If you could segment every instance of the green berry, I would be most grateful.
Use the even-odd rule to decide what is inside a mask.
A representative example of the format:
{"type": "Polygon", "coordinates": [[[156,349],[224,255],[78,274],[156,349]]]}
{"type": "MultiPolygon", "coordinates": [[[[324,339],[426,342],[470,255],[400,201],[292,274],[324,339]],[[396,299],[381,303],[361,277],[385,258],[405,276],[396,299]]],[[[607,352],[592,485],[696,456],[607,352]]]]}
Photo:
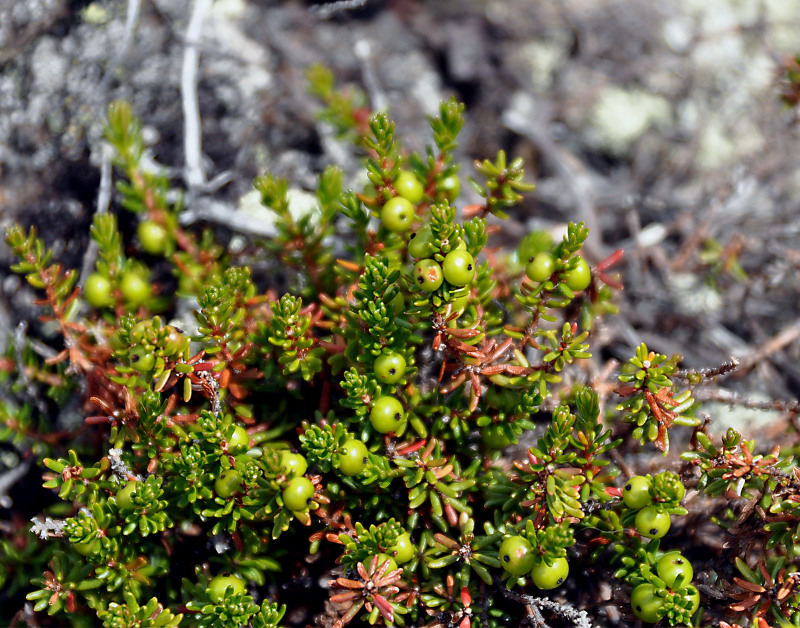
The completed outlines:
{"type": "Polygon", "coordinates": [[[147,253],[154,254],[161,254],[165,251],[167,240],[167,233],[163,226],[152,220],[145,220],[138,225],[137,234],[143,248],[147,253]]]}
{"type": "Polygon", "coordinates": [[[219,604],[227,597],[240,595],[244,594],[246,589],[244,581],[237,576],[229,574],[223,574],[214,577],[209,583],[207,587],[207,592],[210,598],[214,603],[219,604]]]}
{"type": "Polygon", "coordinates": [[[403,533],[397,537],[394,545],[387,551],[393,557],[397,564],[403,564],[410,561],[416,553],[416,548],[412,541],[408,533],[403,533]]]}
{"type": "Polygon", "coordinates": [[[337,452],[340,472],[346,476],[355,476],[360,474],[366,466],[368,459],[368,450],[365,444],[361,440],[355,439],[348,439],[342,445],[337,452]]]}
{"type": "Polygon", "coordinates": [[[401,196],[391,198],[384,204],[381,210],[381,220],[383,225],[390,231],[397,233],[405,232],[410,229],[415,217],[415,209],[411,202],[401,196]]]}
{"type": "Polygon", "coordinates": [[[287,450],[282,450],[280,456],[281,460],[280,467],[282,473],[288,476],[304,476],[308,466],[307,461],[304,456],[298,453],[294,453],[287,450]]]}
{"type": "Polygon", "coordinates": [[[122,339],[120,332],[117,330],[110,335],[108,340],[111,348],[115,351],[119,351],[128,346],[122,339]]]}
{"type": "Polygon", "coordinates": [[[402,405],[396,398],[389,396],[381,396],[376,399],[370,413],[370,421],[374,429],[380,433],[388,433],[397,432],[404,423],[406,418],[404,409],[402,405]]]}
{"type": "Polygon", "coordinates": [[[444,278],[442,267],[433,259],[423,259],[418,261],[413,270],[413,275],[415,283],[424,291],[428,292],[432,292],[436,290],[442,285],[444,278]]]}
{"type": "Polygon", "coordinates": [[[521,576],[530,571],[535,563],[535,557],[530,542],[522,536],[514,536],[504,539],[500,547],[498,557],[504,570],[515,576],[521,576]]]}
{"type": "Polygon", "coordinates": [[[154,368],[156,359],[153,353],[146,350],[142,347],[137,347],[131,351],[130,358],[132,368],[141,373],[148,373],[154,368]]]}
{"type": "Polygon", "coordinates": [[[168,334],[163,342],[163,351],[166,356],[173,356],[182,353],[190,342],[184,334],[177,330],[174,326],[169,325],[166,327],[168,334]]]}
{"type": "Polygon", "coordinates": [[[460,180],[457,174],[453,174],[444,178],[437,182],[437,190],[443,193],[446,199],[451,202],[458,198],[460,191],[460,180]]]}
{"type": "Polygon", "coordinates": [[[98,552],[100,548],[100,543],[98,539],[94,539],[84,542],[75,543],[72,545],[77,553],[83,556],[89,556],[94,554],[98,552]]]}
{"type": "Polygon", "coordinates": [[[285,507],[294,512],[299,512],[307,509],[314,495],[314,488],[313,483],[307,478],[303,476],[292,478],[286,485],[282,493],[282,497],[285,507]]]}
{"type": "Polygon", "coordinates": [[[473,257],[466,251],[456,249],[448,253],[444,259],[442,268],[445,280],[450,284],[456,286],[463,286],[471,282],[475,274],[475,265],[473,257]]]}
{"type": "Polygon", "coordinates": [[[546,590],[552,589],[558,587],[565,581],[569,574],[569,564],[566,558],[562,557],[557,557],[550,566],[543,561],[538,563],[531,569],[531,576],[534,583],[539,589],[546,590]]]}
{"type": "Polygon", "coordinates": [[[433,252],[433,246],[432,242],[433,238],[432,231],[430,225],[426,225],[410,235],[408,246],[408,254],[417,259],[427,258],[433,252]]]}
{"type": "Polygon", "coordinates": [[[423,183],[410,171],[402,170],[393,185],[398,194],[413,204],[417,203],[423,198],[424,192],[423,183]]]}
{"type": "Polygon", "coordinates": [[[123,487],[116,492],[116,504],[121,509],[130,509],[133,507],[132,496],[136,490],[139,482],[134,480],[131,480],[123,487]]]}
{"type": "Polygon", "coordinates": [[[664,605],[664,598],[657,596],[655,586],[649,583],[643,583],[634,588],[631,594],[631,606],[635,615],[644,622],[649,623],[656,623],[661,617],[658,612],[664,605]]]}
{"type": "Polygon", "coordinates": [[[454,327],[455,321],[463,314],[470,302],[470,293],[460,297],[455,298],[451,303],[451,307],[449,316],[455,314],[455,318],[453,318],[450,322],[454,327]]]}
{"type": "Polygon", "coordinates": [[[652,483],[650,479],[645,476],[633,476],[628,481],[623,489],[622,498],[625,505],[632,509],[639,510],[651,504],[653,500],[650,491],[652,483]]]}
{"type": "Polygon", "coordinates": [[[483,428],[481,432],[481,438],[484,445],[489,449],[502,449],[511,444],[511,440],[507,436],[504,429],[501,425],[490,425],[483,428]]]}
{"type": "Polygon", "coordinates": [[[143,320],[136,323],[131,330],[130,337],[132,344],[145,344],[145,332],[151,328],[151,320],[143,320]]]}
{"type": "Polygon", "coordinates": [[[124,273],[120,283],[120,290],[125,301],[130,305],[135,307],[144,303],[151,297],[151,287],[147,280],[138,273],[134,271],[124,273]]]}
{"type": "MultiPolygon", "coordinates": [[[[389,561],[389,564],[383,573],[389,573],[394,570],[398,569],[397,562],[393,558],[388,555],[384,553],[378,553],[377,555],[378,559],[376,565],[376,571],[380,569],[383,564],[389,561]]],[[[369,567],[372,560],[372,555],[364,561],[365,566],[369,567]]]]}
{"type": "Polygon", "coordinates": [[[584,258],[577,255],[577,263],[575,268],[566,272],[564,278],[566,285],[574,292],[579,292],[584,290],[591,284],[591,270],[584,258]]]}
{"type": "Polygon", "coordinates": [[[673,589],[678,577],[683,576],[678,586],[682,588],[690,584],[694,575],[691,563],[683,556],[678,552],[670,552],[663,556],[657,563],[657,572],[658,576],[665,584],[668,588],[673,589]]]}
{"type": "Polygon", "coordinates": [[[642,535],[649,538],[662,538],[669,530],[671,523],[670,515],[651,505],[643,508],[637,513],[635,520],[635,526],[638,532],[642,535]]]}
{"type": "Polygon", "coordinates": [[[553,243],[552,238],[548,232],[544,231],[533,231],[524,236],[521,240],[518,246],[518,257],[521,264],[526,264],[532,260],[537,254],[546,252],[552,248],[553,243]]]}
{"type": "Polygon", "coordinates": [[[87,278],[84,288],[84,296],[88,304],[95,308],[107,307],[113,304],[112,288],[110,280],[105,276],[100,273],[95,272],[90,274],[87,278]]]}
{"type": "Polygon", "coordinates": [[[234,469],[229,469],[220,474],[215,481],[214,487],[216,494],[224,499],[226,499],[239,491],[242,485],[242,478],[240,473],[234,469]]]}
{"type": "Polygon", "coordinates": [[[229,454],[234,455],[245,452],[249,449],[249,444],[250,438],[245,428],[237,425],[234,429],[232,435],[227,440],[227,448],[229,454]]]}
{"type": "Polygon", "coordinates": [[[551,277],[555,270],[555,261],[552,255],[544,252],[538,254],[531,260],[527,264],[525,268],[525,273],[532,281],[539,282],[547,281],[551,277]]]}
{"type": "Polygon", "coordinates": [[[393,384],[398,382],[404,376],[406,369],[406,362],[404,358],[401,354],[393,352],[388,352],[380,355],[374,362],[374,373],[376,377],[381,383],[388,384],[393,384]]]}
{"type": "Polygon", "coordinates": [[[398,293],[394,298],[391,303],[391,310],[396,316],[402,314],[405,310],[405,303],[404,298],[402,293],[398,292],[398,293]]]}

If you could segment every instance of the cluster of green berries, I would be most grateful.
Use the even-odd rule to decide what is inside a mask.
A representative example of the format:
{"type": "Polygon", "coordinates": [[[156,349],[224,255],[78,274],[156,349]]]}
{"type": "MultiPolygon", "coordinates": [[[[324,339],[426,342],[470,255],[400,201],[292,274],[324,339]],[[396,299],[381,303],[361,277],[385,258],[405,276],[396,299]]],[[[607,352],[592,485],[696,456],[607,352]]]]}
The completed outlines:
{"type": "MultiPolygon", "coordinates": [[[[390,395],[381,395],[374,400],[370,413],[370,422],[376,431],[383,434],[396,433],[406,424],[406,414],[402,404],[398,399],[390,395]]],[[[400,381],[405,374],[407,366],[406,361],[401,354],[394,352],[384,352],[374,362],[374,373],[379,382],[386,384],[394,384],[400,381]]]]}
{"type": "MultiPolygon", "coordinates": [[[[146,271],[137,268],[122,273],[119,283],[119,289],[123,300],[129,307],[137,307],[148,301],[151,296],[151,287],[149,277],[146,271]]],[[[103,273],[93,272],[87,278],[84,288],[84,295],[87,302],[94,308],[102,308],[114,306],[113,286],[111,279],[103,273]]]]}
{"type": "Polygon", "coordinates": [[[500,547],[498,557],[503,568],[512,575],[520,577],[529,574],[534,584],[541,590],[548,590],[560,586],[567,579],[569,572],[569,562],[563,557],[545,559],[542,555],[535,553],[530,542],[524,536],[511,536],[503,540],[500,547]]]}
{"type": "MultiPolygon", "coordinates": [[[[537,283],[548,281],[556,271],[556,259],[548,252],[540,252],[528,260],[525,268],[525,272],[528,278],[537,283]]],[[[563,279],[567,286],[574,292],[580,292],[588,288],[591,282],[591,269],[585,259],[578,254],[573,268],[564,272],[563,279]]]]}
{"type": "Polygon", "coordinates": [[[433,250],[432,239],[432,232],[430,226],[426,225],[411,236],[408,246],[408,251],[411,256],[418,260],[414,267],[413,272],[414,281],[424,292],[433,292],[439,289],[445,280],[453,287],[461,287],[470,283],[475,276],[475,262],[473,257],[466,249],[466,244],[462,239],[455,249],[446,254],[441,264],[429,256],[433,250]]]}
{"type": "MultiPolygon", "coordinates": [[[[148,271],[142,267],[138,267],[131,269],[126,269],[119,276],[119,290],[123,301],[129,308],[136,308],[148,301],[152,294],[152,290],[148,271]]],[[[93,272],[87,277],[84,288],[84,296],[89,305],[99,309],[113,306],[115,302],[112,277],[102,272],[93,272]]],[[[143,250],[150,254],[158,255],[166,253],[169,244],[170,236],[166,228],[154,220],[145,220],[139,223],[137,230],[137,235],[143,250]]]]}
{"type": "MultiPolygon", "coordinates": [[[[398,566],[408,562],[413,558],[416,552],[415,546],[408,533],[403,533],[397,539],[394,544],[383,552],[376,554],[378,558],[376,566],[379,568],[388,561],[389,564],[385,571],[386,574],[398,568],[398,566]]],[[[372,561],[371,557],[365,561],[366,566],[372,561]]]]}
{"type": "Polygon", "coordinates": [[[315,493],[314,484],[304,475],[308,467],[307,461],[303,455],[286,450],[281,452],[280,468],[282,473],[287,477],[287,481],[284,485],[281,496],[285,507],[292,512],[303,512],[308,508],[315,493]]]}
{"type": "MultiPolygon", "coordinates": [[[[635,520],[635,528],[643,536],[650,538],[660,538],[666,535],[670,528],[671,520],[669,513],[659,504],[654,503],[653,488],[653,481],[648,476],[632,476],[624,487],[622,494],[623,503],[631,509],[638,511],[635,520]]],[[[678,483],[675,489],[680,492],[675,496],[675,502],[680,502],[685,492],[682,484],[678,483]]]]}
{"type": "Polygon", "coordinates": [[[415,204],[421,201],[424,195],[423,185],[413,173],[404,170],[400,172],[393,186],[398,195],[388,200],[381,209],[381,222],[386,229],[394,233],[404,233],[412,227],[416,215],[415,204]]]}
{"type": "MultiPolygon", "coordinates": [[[[652,577],[648,567],[641,568],[644,574],[651,575],[649,581],[638,584],[631,593],[631,605],[635,615],[644,622],[655,623],[668,613],[693,614],[699,607],[699,591],[691,583],[694,574],[691,562],[677,551],[671,551],[662,555],[656,563],[656,578],[652,577]]],[[[671,520],[666,503],[678,504],[685,496],[685,488],[674,473],[664,472],[652,478],[648,476],[632,476],[622,490],[622,500],[627,507],[636,511],[635,528],[644,537],[660,539],[670,530],[671,520]],[[669,502],[663,502],[665,489],[669,494],[669,502]]]]}
{"type": "Polygon", "coordinates": [[[657,578],[654,582],[644,582],[635,587],[631,594],[631,606],[636,616],[644,622],[649,623],[654,623],[658,621],[664,616],[667,606],[678,606],[681,611],[690,615],[697,611],[700,603],[699,590],[691,583],[694,573],[691,563],[677,551],[665,553],[656,564],[657,578]]]}
{"type": "MultiPolygon", "coordinates": [[[[132,328],[129,339],[131,344],[127,356],[132,369],[142,374],[151,373],[157,368],[162,370],[168,360],[174,360],[186,352],[190,341],[182,332],[172,325],[161,326],[159,316],[151,320],[140,321],[132,328]]],[[[118,331],[109,338],[110,346],[117,351],[124,350],[126,346],[118,331]]]]}

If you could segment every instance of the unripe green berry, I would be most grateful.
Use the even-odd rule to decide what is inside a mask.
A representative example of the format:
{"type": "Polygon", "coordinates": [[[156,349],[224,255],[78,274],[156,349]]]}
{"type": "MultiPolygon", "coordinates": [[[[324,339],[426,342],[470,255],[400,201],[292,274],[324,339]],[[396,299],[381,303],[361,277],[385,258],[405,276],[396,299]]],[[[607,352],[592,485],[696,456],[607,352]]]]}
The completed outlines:
{"type": "Polygon", "coordinates": [[[622,497],[624,504],[632,509],[639,510],[651,504],[653,500],[650,492],[651,484],[651,480],[645,476],[632,476],[623,488],[622,497]]]}
{"type": "Polygon", "coordinates": [[[242,485],[242,478],[240,473],[234,469],[229,469],[224,471],[216,478],[214,486],[216,494],[224,499],[226,499],[239,491],[242,485]]]}
{"type": "Polygon", "coordinates": [[[307,478],[302,476],[292,478],[285,486],[282,492],[282,497],[285,507],[289,510],[295,512],[301,512],[307,509],[314,495],[314,488],[313,483],[307,478]]]}
{"type": "Polygon", "coordinates": [[[414,556],[416,552],[416,548],[412,541],[408,533],[402,533],[396,540],[394,545],[387,552],[393,557],[397,564],[403,564],[410,561],[414,556]]]}
{"type": "Polygon", "coordinates": [[[284,449],[280,454],[281,460],[280,466],[282,473],[288,476],[301,476],[305,474],[308,466],[306,458],[302,455],[298,453],[294,453],[284,449]]]}
{"type": "Polygon", "coordinates": [[[583,257],[577,256],[577,263],[575,268],[566,272],[564,278],[566,285],[574,292],[579,292],[584,290],[591,284],[591,270],[588,264],[583,257]]]}
{"type": "Polygon", "coordinates": [[[125,486],[124,486],[117,491],[115,498],[117,506],[121,509],[128,509],[133,508],[132,495],[136,490],[140,482],[132,480],[127,482],[125,486]]]}
{"type": "Polygon", "coordinates": [[[670,515],[658,509],[656,506],[651,505],[643,508],[637,513],[635,520],[635,527],[640,534],[649,538],[662,538],[669,530],[671,523],[670,515]]]}
{"type": "Polygon", "coordinates": [[[381,220],[383,225],[390,231],[397,233],[405,232],[411,228],[415,217],[415,213],[414,206],[406,199],[401,196],[391,198],[384,204],[381,210],[381,220]]]}
{"type": "Polygon", "coordinates": [[[167,233],[163,226],[152,220],[146,220],[139,223],[137,230],[137,234],[143,248],[147,253],[154,254],[161,254],[165,251],[167,240],[167,233]]]}
{"type": "Polygon", "coordinates": [[[131,351],[130,356],[131,364],[132,368],[141,373],[149,373],[154,368],[156,359],[153,353],[146,350],[142,347],[137,347],[131,351]]]}
{"type": "Polygon", "coordinates": [[[444,278],[442,267],[433,259],[423,259],[418,261],[413,270],[413,275],[416,285],[426,292],[434,292],[442,285],[444,278]]]}
{"type": "Polygon", "coordinates": [[[521,536],[513,536],[503,540],[499,550],[498,557],[504,570],[515,576],[521,576],[530,571],[535,563],[535,559],[530,542],[525,538],[521,536]]]}
{"type": "Polygon", "coordinates": [[[525,273],[532,281],[539,282],[547,281],[551,277],[555,270],[555,259],[548,253],[544,252],[536,255],[532,260],[528,262],[525,268],[525,273]]]}
{"type": "Polygon", "coordinates": [[[457,199],[460,193],[460,180],[457,174],[453,174],[444,178],[437,182],[437,190],[443,193],[446,199],[451,202],[457,199]]]}
{"type": "Polygon", "coordinates": [[[72,546],[79,555],[85,556],[89,556],[94,554],[98,552],[100,548],[100,543],[99,539],[93,539],[85,542],[73,543],[72,546]]]}
{"type": "MultiPolygon", "coordinates": [[[[378,553],[377,556],[376,571],[378,570],[388,561],[389,563],[384,572],[385,574],[395,570],[398,568],[397,562],[390,556],[385,553],[378,553]]],[[[365,566],[369,567],[373,557],[368,557],[364,562],[365,566]]]]}
{"type": "Polygon", "coordinates": [[[685,557],[678,552],[669,552],[659,559],[656,566],[658,577],[666,583],[667,588],[673,589],[678,576],[682,576],[680,587],[684,587],[690,584],[694,574],[692,565],[685,557]]]}
{"type": "Polygon", "coordinates": [[[699,607],[700,603],[700,597],[698,589],[693,585],[688,585],[683,589],[684,593],[681,597],[684,600],[690,601],[691,605],[688,611],[690,614],[694,614],[699,607]]]}
{"type": "Polygon", "coordinates": [[[534,583],[539,589],[546,590],[552,589],[558,587],[565,581],[569,574],[569,564],[566,558],[562,557],[557,557],[549,566],[543,561],[536,564],[531,570],[531,576],[534,583]]]}
{"type": "Polygon", "coordinates": [[[393,184],[393,185],[398,194],[413,204],[418,203],[422,198],[424,194],[424,190],[423,183],[410,171],[402,170],[393,184]]]}
{"type": "Polygon", "coordinates": [[[97,308],[107,307],[113,305],[112,287],[109,279],[105,276],[99,273],[91,273],[87,278],[84,288],[84,296],[86,300],[92,307],[97,308]]]}
{"type": "Polygon", "coordinates": [[[376,399],[370,412],[370,421],[374,429],[380,433],[390,433],[397,432],[404,423],[406,418],[404,409],[401,403],[396,398],[389,396],[381,396],[376,399]]]}
{"type": "Polygon", "coordinates": [[[227,439],[228,453],[234,455],[245,452],[249,449],[249,444],[250,438],[245,428],[237,425],[234,429],[232,435],[227,439]]]}
{"type": "Polygon", "coordinates": [[[635,615],[644,622],[649,623],[653,623],[658,622],[661,616],[658,611],[664,606],[664,598],[657,596],[655,586],[649,583],[643,583],[634,588],[631,594],[631,606],[635,615]]]}
{"type": "Polygon", "coordinates": [[[405,373],[407,365],[405,359],[401,354],[392,352],[382,354],[376,358],[373,368],[375,376],[381,383],[388,384],[396,383],[402,378],[405,373]]]}
{"type": "Polygon", "coordinates": [[[226,574],[221,574],[213,578],[208,584],[207,591],[210,599],[217,604],[221,603],[226,596],[226,592],[230,589],[230,596],[242,595],[246,590],[244,581],[236,575],[226,574]]]}
{"type": "Polygon", "coordinates": [[[355,439],[348,439],[342,444],[337,453],[338,454],[339,470],[343,475],[350,476],[355,476],[360,474],[366,466],[368,459],[368,450],[365,444],[361,440],[355,439]]]}
{"type": "Polygon", "coordinates": [[[151,287],[147,280],[138,273],[134,271],[130,271],[123,274],[120,284],[120,290],[125,301],[132,306],[138,306],[148,301],[151,295],[151,287]]]}
{"type": "Polygon", "coordinates": [[[408,254],[417,259],[428,258],[433,251],[432,241],[433,237],[431,227],[427,224],[410,235],[408,246],[408,254]]]}
{"type": "Polygon", "coordinates": [[[475,265],[473,257],[467,251],[456,249],[448,253],[444,259],[442,268],[445,280],[450,284],[456,286],[463,286],[471,282],[475,274],[475,265]]]}
{"type": "Polygon", "coordinates": [[[182,353],[189,343],[189,339],[175,327],[169,324],[167,327],[168,334],[165,339],[163,345],[164,354],[168,356],[173,356],[182,353]]]}

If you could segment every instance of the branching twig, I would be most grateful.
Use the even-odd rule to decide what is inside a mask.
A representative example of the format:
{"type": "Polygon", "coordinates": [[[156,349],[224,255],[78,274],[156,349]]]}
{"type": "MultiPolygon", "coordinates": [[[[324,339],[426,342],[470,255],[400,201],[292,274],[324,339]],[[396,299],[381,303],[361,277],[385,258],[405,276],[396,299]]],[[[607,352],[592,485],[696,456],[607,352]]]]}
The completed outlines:
{"type": "Polygon", "coordinates": [[[205,184],[206,178],[202,163],[202,145],[200,116],[197,89],[197,75],[199,63],[199,51],[197,46],[205,19],[211,7],[211,0],[196,0],[194,4],[186,35],[186,42],[184,53],[181,76],[181,83],[182,105],[184,116],[184,144],[186,168],[185,175],[190,197],[196,187],[205,184]]]}
{"type": "Polygon", "coordinates": [[[359,61],[363,78],[364,84],[370,96],[371,107],[374,111],[378,111],[386,109],[388,105],[388,100],[378,78],[375,68],[372,62],[372,45],[368,39],[359,39],[354,45],[354,52],[359,61]]]}
{"type": "Polygon", "coordinates": [[[573,623],[576,628],[592,628],[591,620],[585,611],[578,611],[570,607],[547,598],[539,598],[515,592],[503,587],[500,589],[506,598],[519,602],[525,605],[534,624],[538,628],[546,628],[547,626],[542,615],[541,611],[546,610],[555,614],[564,619],[573,623]]]}
{"type": "Polygon", "coordinates": [[[24,386],[25,391],[36,407],[37,411],[44,415],[48,412],[46,404],[43,399],[39,396],[38,390],[28,375],[28,371],[24,361],[24,357],[23,352],[27,343],[27,321],[21,321],[16,327],[13,336],[14,353],[16,366],[20,379],[24,386]]]}
{"type": "Polygon", "coordinates": [[[737,369],[740,363],[739,359],[735,357],[731,357],[729,362],[724,362],[718,366],[710,368],[691,370],[684,370],[676,371],[672,378],[681,380],[685,384],[690,384],[693,376],[699,376],[704,380],[708,380],[731,373],[737,369]]]}
{"type": "Polygon", "coordinates": [[[207,198],[198,198],[192,206],[180,213],[180,221],[183,226],[199,221],[204,221],[222,225],[235,232],[256,237],[273,237],[276,232],[273,222],[254,220],[252,216],[242,212],[238,212],[225,203],[207,198]]]}
{"type": "Polygon", "coordinates": [[[122,42],[112,60],[109,64],[107,68],[100,87],[100,93],[104,94],[110,83],[113,79],[119,66],[122,62],[133,39],[134,34],[141,12],[141,0],[128,0],[126,17],[123,37],[122,42]]]}
{"type": "Polygon", "coordinates": [[[315,5],[310,8],[311,13],[322,19],[329,19],[339,14],[349,10],[360,8],[368,4],[370,0],[339,0],[339,1],[321,5],[315,5]]]}
{"type": "MultiPolygon", "coordinates": [[[[112,194],[112,160],[113,150],[109,144],[103,142],[101,146],[101,164],[100,168],[101,178],[98,192],[96,214],[106,214],[110,205],[112,194]]],[[[94,269],[98,248],[97,242],[91,239],[83,257],[79,285],[83,287],[87,278],[94,269]]]]}
{"type": "Polygon", "coordinates": [[[737,393],[721,389],[716,390],[698,391],[693,396],[699,401],[718,401],[733,406],[737,406],[752,409],[771,411],[800,413],[800,401],[772,400],[763,401],[746,398],[737,393]]]}
{"type": "Polygon", "coordinates": [[[555,142],[545,130],[546,120],[536,119],[543,117],[535,111],[535,104],[532,98],[526,95],[518,94],[513,100],[513,105],[503,112],[502,118],[504,126],[510,130],[528,139],[547,157],[573,197],[579,219],[588,226],[594,237],[587,241],[584,246],[591,256],[599,259],[603,258],[602,244],[599,237],[601,233],[600,224],[595,205],[595,191],[590,172],[577,158],[555,142]]]}

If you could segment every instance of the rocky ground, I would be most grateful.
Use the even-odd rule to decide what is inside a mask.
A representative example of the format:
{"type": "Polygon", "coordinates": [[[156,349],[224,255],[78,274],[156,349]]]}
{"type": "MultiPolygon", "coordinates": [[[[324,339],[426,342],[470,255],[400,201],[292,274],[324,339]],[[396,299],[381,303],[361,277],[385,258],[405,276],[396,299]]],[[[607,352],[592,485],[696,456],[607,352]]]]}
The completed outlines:
{"type": "MultiPolygon", "coordinates": [[[[189,192],[186,221],[208,220],[234,232],[269,233],[269,216],[250,202],[251,179],[265,170],[288,178],[298,191],[311,188],[324,165],[338,162],[355,184],[360,170],[357,156],[314,117],[320,105],[307,94],[304,72],[313,62],[329,65],[341,81],[355,83],[367,92],[374,108],[388,108],[408,149],[421,149],[429,138],[425,115],[436,112],[439,101],[453,94],[467,105],[467,121],[458,155],[468,173],[473,159],[493,157],[500,148],[525,159],[529,178],[538,184],[511,220],[501,224],[503,240],[510,244],[534,227],[560,231],[568,220],[585,220],[593,229],[588,255],[594,263],[619,247],[627,252],[620,267],[625,287],[618,300],[620,313],[605,322],[596,344],[598,372],[609,359],[625,360],[642,340],[659,352],[682,354],[687,368],[713,367],[736,355],[742,364],[732,377],[700,391],[715,429],[731,423],[762,434],[767,419],[779,431],[791,417],[770,400],[794,400],[800,395],[800,131],[796,112],[781,102],[783,66],[800,49],[800,0],[560,0],[384,0],[326,16],[337,4],[232,0],[214,1],[201,24],[192,9],[204,1],[172,0],[75,2],[68,0],[0,0],[0,225],[35,223],[66,265],[80,268],[110,158],[101,141],[103,110],[112,99],[126,98],[145,123],[154,158],[189,192]],[[183,77],[188,49],[200,54],[196,83],[203,156],[186,144],[183,77]],[[771,411],[723,406],[734,397],[771,411]]],[[[30,294],[8,270],[9,252],[0,244],[0,339],[31,314],[30,294]]]]}

